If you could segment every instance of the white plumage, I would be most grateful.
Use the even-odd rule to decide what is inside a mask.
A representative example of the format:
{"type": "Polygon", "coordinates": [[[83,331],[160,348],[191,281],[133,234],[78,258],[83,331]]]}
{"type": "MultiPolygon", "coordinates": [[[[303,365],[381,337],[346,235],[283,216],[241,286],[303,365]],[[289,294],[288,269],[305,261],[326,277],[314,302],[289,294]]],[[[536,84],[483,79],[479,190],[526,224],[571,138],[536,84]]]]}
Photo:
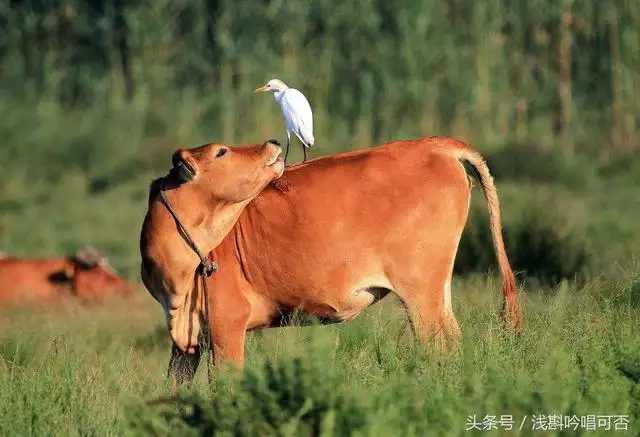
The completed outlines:
{"type": "Polygon", "coordinates": [[[272,79],[264,86],[256,89],[256,92],[263,92],[270,91],[274,93],[275,100],[280,106],[285,123],[287,132],[287,146],[285,154],[285,162],[289,151],[290,138],[292,133],[298,138],[303,145],[304,161],[306,161],[306,148],[312,147],[314,144],[312,111],[309,103],[304,95],[296,89],[290,88],[280,80],[276,79],[272,79]]]}

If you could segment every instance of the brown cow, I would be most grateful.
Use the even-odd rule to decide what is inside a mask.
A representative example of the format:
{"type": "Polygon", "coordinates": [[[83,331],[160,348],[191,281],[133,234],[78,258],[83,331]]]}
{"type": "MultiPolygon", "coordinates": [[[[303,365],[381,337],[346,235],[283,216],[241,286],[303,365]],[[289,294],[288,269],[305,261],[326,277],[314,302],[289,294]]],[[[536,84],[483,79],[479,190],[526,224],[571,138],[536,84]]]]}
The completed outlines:
{"type": "Polygon", "coordinates": [[[417,335],[424,342],[432,333],[443,347],[446,334],[458,340],[460,333],[451,305],[451,281],[455,255],[467,219],[472,185],[462,163],[468,163],[479,180],[488,203],[491,232],[503,282],[503,321],[510,319],[512,328],[519,329],[521,322],[514,276],[508,260],[502,237],[499,202],[493,180],[481,155],[464,143],[448,138],[432,138],[410,141],[396,141],[370,149],[319,158],[287,169],[282,177],[256,195],[263,185],[280,175],[269,171],[265,161],[272,162],[262,146],[229,149],[225,146],[213,144],[174,153],[174,165],[182,163],[192,171],[193,180],[180,184],[171,174],[152,183],[149,208],[141,233],[142,275],[145,285],[163,306],[174,345],[168,372],[176,382],[192,378],[199,361],[198,338],[204,302],[194,275],[200,261],[176,229],[176,223],[157,197],[162,181],[172,188],[166,193],[179,218],[201,251],[209,252],[220,270],[209,277],[209,325],[216,364],[227,359],[239,365],[243,364],[246,330],[279,325],[286,315],[299,308],[330,323],[353,319],[364,309],[393,290],[410,311],[417,335]],[[247,178],[256,182],[256,174],[262,174],[262,183],[246,184],[247,178]],[[222,160],[213,159],[224,149],[230,150],[222,160]]]}
{"type": "Polygon", "coordinates": [[[57,300],[67,296],[77,297],[84,301],[98,301],[108,296],[115,295],[127,295],[133,292],[133,287],[118,275],[108,263],[105,257],[101,255],[91,247],[87,246],[78,251],[75,255],[67,257],[28,259],[14,257],[7,255],[0,257],[0,304],[29,303],[45,303],[57,300]]]}

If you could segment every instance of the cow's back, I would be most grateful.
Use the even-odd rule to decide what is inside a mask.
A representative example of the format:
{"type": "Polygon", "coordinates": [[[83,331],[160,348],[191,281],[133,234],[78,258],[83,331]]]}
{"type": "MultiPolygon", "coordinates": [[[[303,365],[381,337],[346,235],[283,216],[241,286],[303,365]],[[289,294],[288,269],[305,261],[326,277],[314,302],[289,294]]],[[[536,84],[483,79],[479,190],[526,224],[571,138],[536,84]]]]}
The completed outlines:
{"type": "Polygon", "coordinates": [[[238,240],[243,267],[254,291],[264,295],[276,294],[283,304],[293,306],[304,305],[314,301],[340,305],[340,287],[366,287],[377,284],[382,287],[392,288],[388,272],[398,263],[412,264],[416,255],[428,250],[454,253],[467,217],[470,189],[464,167],[454,158],[440,154],[424,142],[399,142],[369,150],[319,159],[287,171],[275,187],[266,188],[244,211],[231,238],[238,240]]]}

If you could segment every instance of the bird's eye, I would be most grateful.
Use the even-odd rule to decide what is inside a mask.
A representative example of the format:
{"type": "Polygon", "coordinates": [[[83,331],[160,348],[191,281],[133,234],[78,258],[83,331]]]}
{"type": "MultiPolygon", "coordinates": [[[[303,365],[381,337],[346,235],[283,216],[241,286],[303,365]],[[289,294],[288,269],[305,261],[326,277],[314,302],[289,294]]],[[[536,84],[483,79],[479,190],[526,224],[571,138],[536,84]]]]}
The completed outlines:
{"type": "Polygon", "coordinates": [[[221,148],[217,153],[215,157],[217,158],[221,158],[223,156],[227,153],[228,149],[225,148],[221,148]]]}

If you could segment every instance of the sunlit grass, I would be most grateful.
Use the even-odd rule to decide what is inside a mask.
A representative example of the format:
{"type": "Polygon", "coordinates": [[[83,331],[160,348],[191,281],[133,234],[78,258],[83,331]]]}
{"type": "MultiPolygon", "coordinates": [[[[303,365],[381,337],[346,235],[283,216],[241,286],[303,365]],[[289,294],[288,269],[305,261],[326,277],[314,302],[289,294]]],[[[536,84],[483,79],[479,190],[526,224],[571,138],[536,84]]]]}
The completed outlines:
{"type": "MultiPolygon", "coordinates": [[[[465,337],[459,355],[453,352],[442,353],[430,346],[423,348],[413,343],[405,314],[395,297],[387,298],[350,323],[330,326],[292,327],[253,332],[248,335],[246,377],[224,370],[217,375],[211,392],[203,363],[192,387],[185,390],[192,405],[201,405],[206,411],[189,422],[194,429],[216,429],[224,435],[341,435],[354,435],[464,435],[467,416],[512,414],[517,421],[534,414],[585,415],[629,415],[630,429],[637,430],[637,398],[632,377],[640,358],[640,304],[636,274],[629,272],[618,282],[594,280],[581,289],[565,284],[551,292],[533,289],[521,295],[526,317],[523,331],[518,337],[504,336],[498,327],[499,281],[480,278],[454,281],[454,309],[465,337]],[[324,434],[315,434],[313,426],[322,428],[324,434]]],[[[0,326],[0,435],[120,435],[133,428],[134,433],[174,434],[186,425],[175,416],[180,410],[164,406],[165,416],[153,416],[159,407],[144,407],[144,402],[172,395],[165,377],[170,347],[159,305],[143,292],[130,301],[114,301],[101,306],[86,307],[73,304],[50,310],[3,309],[0,326]]],[[[537,435],[530,422],[519,435],[537,435]]]]}

